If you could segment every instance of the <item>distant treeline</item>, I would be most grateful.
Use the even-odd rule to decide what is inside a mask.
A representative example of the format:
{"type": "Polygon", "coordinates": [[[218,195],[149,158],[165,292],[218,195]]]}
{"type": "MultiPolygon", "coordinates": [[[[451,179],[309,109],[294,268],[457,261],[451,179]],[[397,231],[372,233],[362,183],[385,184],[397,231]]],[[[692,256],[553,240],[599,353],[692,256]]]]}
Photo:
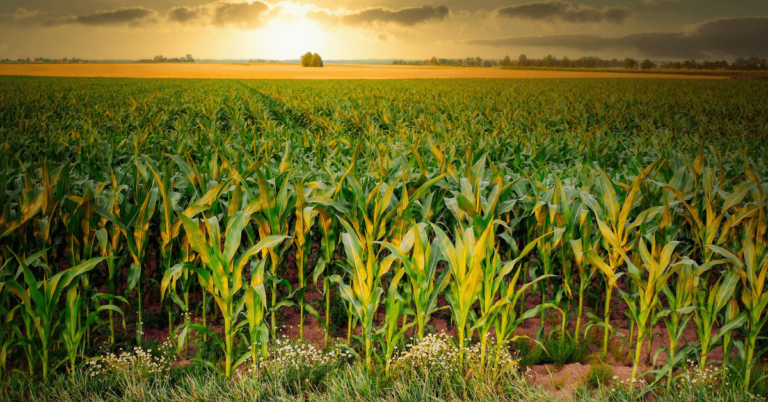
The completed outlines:
{"type": "Polygon", "coordinates": [[[606,60],[595,57],[586,57],[572,60],[567,57],[559,59],[551,55],[541,59],[529,59],[523,54],[514,60],[507,56],[499,60],[494,59],[484,60],[479,57],[468,57],[464,59],[449,59],[432,57],[431,59],[406,61],[402,60],[393,60],[392,65],[436,65],[482,67],[500,66],[505,67],[549,67],[572,68],[617,68],[650,70],[658,68],[668,70],[672,69],[701,70],[731,70],[764,71],[768,70],[768,61],[756,57],[748,58],[739,58],[729,64],[726,60],[698,62],[694,60],[688,60],[681,62],[666,62],[659,65],[648,59],[640,61],[630,58],[622,60],[616,59],[606,60]]]}
{"type": "Polygon", "coordinates": [[[0,59],[0,62],[5,63],[81,63],[86,61],[77,58],[77,57],[69,59],[65,57],[61,59],[51,59],[39,57],[34,59],[26,58],[19,58],[15,60],[9,59],[11,58],[0,59]]]}
{"type": "Polygon", "coordinates": [[[491,67],[500,65],[500,60],[484,60],[479,57],[468,57],[464,59],[448,59],[432,57],[431,59],[419,60],[412,60],[408,61],[404,60],[395,60],[391,63],[394,65],[443,65],[458,66],[481,67],[491,67]]]}
{"type": "Polygon", "coordinates": [[[185,57],[173,58],[167,58],[162,55],[158,55],[151,59],[141,59],[137,62],[142,63],[180,63],[195,62],[195,61],[191,54],[187,54],[185,57]]]}

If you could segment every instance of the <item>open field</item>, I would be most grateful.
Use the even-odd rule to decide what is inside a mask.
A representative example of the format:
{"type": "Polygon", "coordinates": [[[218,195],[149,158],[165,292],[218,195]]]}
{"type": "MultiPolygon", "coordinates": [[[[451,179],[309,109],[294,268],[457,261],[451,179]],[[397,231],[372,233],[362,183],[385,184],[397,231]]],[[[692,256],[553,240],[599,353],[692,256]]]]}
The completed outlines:
{"type": "Polygon", "coordinates": [[[236,79],[413,79],[452,78],[510,78],[521,79],[546,78],[717,78],[711,76],[671,74],[637,74],[616,72],[554,71],[487,68],[471,68],[416,66],[350,65],[327,65],[322,68],[304,68],[299,65],[281,64],[277,65],[263,64],[159,63],[161,64],[0,64],[0,75],[23,76],[128,78],[213,78],[236,79]]]}
{"type": "Polygon", "coordinates": [[[165,400],[562,401],[765,401],[768,307],[768,97],[768,81],[655,79],[633,76],[629,79],[559,80],[251,80],[0,77],[0,327],[0,400],[165,400]]]}

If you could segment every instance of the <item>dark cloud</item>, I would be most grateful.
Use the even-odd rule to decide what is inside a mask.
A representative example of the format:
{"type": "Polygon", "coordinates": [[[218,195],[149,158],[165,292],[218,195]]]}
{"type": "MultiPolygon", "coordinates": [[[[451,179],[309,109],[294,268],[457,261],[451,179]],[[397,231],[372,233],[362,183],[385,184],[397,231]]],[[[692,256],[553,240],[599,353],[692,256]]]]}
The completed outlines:
{"type": "Polygon", "coordinates": [[[175,7],[170,10],[167,15],[168,20],[174,22],[183,23],[187,23],[199,19],[201,15],[201,9],[194,7],[186,7],[182,6],[180,7],[175,7]]]}
{"type": "Polygon", "coordinates": [[[89,26],[120,25],[124,24],[137,25],[150,21],[156,15],[155,11],[141,7],[127,7],[109,11],[98,11],[91,14],[76,16],[69,16],[51,20],[47,20],[43,24],[47,26],[55,26],[71,24],[77,24],[89,26]]]}
{"type": "Polygon", "coordinates": [[[674,33],[638,33],[617,37],[604,37],[586,34],[575,34],[517,37],[498,39],[480,39],[466,41],[471,45],[499,47],[534,47],[568,49],[584,52],[609,51],[623,51],[647,57],[672,58],[679,59],[717,57],[747,57],[754,56],[761,57],[768,56],[768,16],[761,17],[725,18],[709,20],[696,25],[687,31],[674,33]]]}
{"type": "Polygon", "coordinates": [[[381,7],[366,9],[343,14],[338,14],[325,11],[313,11],[306,14],[310,18],[326,22],[342,23],[349,25],[361,25],[375,23],[390,23],[409,27],[428,21],[440,21],[445,19],[449,13],[449,9],[445,6],[431,7],[433,6],[423,6],[419,7],[410,7],[395,10],[381,7]]]}
{"type": "Polygon", "coordinates": [[[245,28],[255,27],[261,24],[261,15],[269,9],[269,5],[260,1],[255,1],[251,2],[236,3],[222,2],[214,3],[212,9],[212,23],[217,26],[226,26],[233,25],[245,28]]]}
{"type": "Polygon", "coordinates": [[[187,25],[192,24],[210,24],[219,27],[235,26],[242,28],[256,28],[261,26],[263,14],[270,10],[269,4],[258,0],[249,2],[240,2],[218,1],[193,7],[189,7],[185,6],[175,7],[168,12],[167,17],[169,21],[187,25]]]}
{"type": "Polygon", "coordinates": [[[590,6],[582,5],[576,6],[569,2],[563,1],[544,1],[503,7],[496,10],[496,15],[506,18],[543,21],[548,21],[552,22],[558,20],[573,23],[584,23],[607,22],[618,24],[622,23],[630,17],[631,11],[625,7],[605,7],[600,10],[590,6]]]}

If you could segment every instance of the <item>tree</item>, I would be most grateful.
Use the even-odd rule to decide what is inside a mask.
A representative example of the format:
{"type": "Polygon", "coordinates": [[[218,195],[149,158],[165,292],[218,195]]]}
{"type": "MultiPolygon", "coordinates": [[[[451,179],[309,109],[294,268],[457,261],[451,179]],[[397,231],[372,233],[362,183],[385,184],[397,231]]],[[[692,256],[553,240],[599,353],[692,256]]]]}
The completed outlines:
{"type": "Polygon", "coordinates": [[[194,60],[191,54],[187,54],[186,57],[186,61],[189,62],[194,62],[194,60]]]}
{"type": "Polygon", "coordinates": [[[437,58],[433,56],[430,61],[430,64],[433,65],[437,65],[438,63],[438,62],[437,58]]]}
{"type": "Polygon", "coordinates": [[[483,61],[480,57],[476,57],[474,60],[474,65],[479,67],[482,66],[483,61]]]}
{"type": "Polygon", "coordinates": [[[492,65],[490,61],[489,60],[485,60],[482,65],[484,66],[482,67],[491,67],[492,65]]]}
{"type": "Polygon", "coordinates": [[[313,55],[311,52],[306,52],[301,58],[301,63],[303,67],[310,67],[312,61],[313,55]]]}
{"type": "Polygon", "coordinates": [[[324,65],[323,61],[319,54],[316,53],[312,56],[311,67],[323,67],[324,65]]]}
{"type": "Polygon", "coordinates": [[[502,60],[501,64],[503,67],[507,67],[511,66],[512,63],[510,58],[508,55],[502,60]]]}
{"type": "Polygon", "coordinates": [[[644,70],[648,70],[653,69],[656,65],[648,59],[646,59],[641,63],[640,68],[644,70]]]}
{"type": "Polygon", "coordinates": [[[527,58],[525,54],[521,54],[519,57],[519,65],[522,66],[526,66],[527,64],[527,58]]]}
{"type": "Polygon", "coordinates": [[[636,67],[637,63],[634,59],[630,58],[626,58],[623,64],[624,68],[627,69],[633,69],[636,67]]]}

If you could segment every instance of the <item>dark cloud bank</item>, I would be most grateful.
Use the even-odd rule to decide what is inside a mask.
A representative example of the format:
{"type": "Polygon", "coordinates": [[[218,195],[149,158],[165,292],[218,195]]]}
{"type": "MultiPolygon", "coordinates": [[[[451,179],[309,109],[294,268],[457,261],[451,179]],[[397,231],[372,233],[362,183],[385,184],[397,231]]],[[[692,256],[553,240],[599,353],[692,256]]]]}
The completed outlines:
{"type": "Polygon", "coordinates": [[[466,41],[469,45],[476,45],[496,47],[537,47],[570,49],[582,52],[609,51],[621,51],[637,53],[647,57],[693,58],[719,57],[726,56],[736,57],[751,56],[763,57],[768,55],[768,16],[761,17],[725,18],[709,20],[694,26],[689,31],[673,33],[638,33],[615,37],[605,37],[587,34],[572,34],[502,38],[503,39],[478,39],[466,41]]]}
{"type": "Polygon", "coordinates": [[[193,7],[176,7],[170,10],[167,16],[170,21],[183,24],[199,23],[205,21],[219,27],[232,26],[238,26],[244,28],[252,28],[260,25],[262,16],[265,12],[269,11],[270,7],[267,3],[259,1],[236,3],[220,1],[193,7]]]}
{"type": "Polygon", "coordinates": [[[116,25],[128,24],[131,25],[138,25],[153,20],[156,13],[155,11],[141,7],[127,7],[109,11],[99,11],[91,14],[76,16],[69,16],[45,21],[42,25],[51,26],[55,26],[73,24],[77,24],[89,26],[116,25]]]}
{"type": "Polygon", "coordinates": [[[591,23],[606,22],[618,24],[622,23],[628,19],[632,14],[630,10],[625,7],[605,7],[599,10],[591,6],[581,5],[577,6],[565,1],[544,1],[503,7],[496,10],[496,14],[501,17],[527,20],[546,21],[552,22],[556,20],[572,23],[591,23]]]}
{"type": "Polygon", "coordinates": [[[326,22],[336,23],[340,23],[348,25],[361,25],[373,23],[391,23],[403,26],[412,26],[429,21],[439,21],[445,19],[449,13],[449,9],[444,6],[432,7],[434,6],[424,6],[420,7],[410,7],[395,10],[381,7],[370,8],[350,13],[342,14],[338,14],[325,11],[318,11],[310,12],[306,15],[310,18],[326,22]]]}

